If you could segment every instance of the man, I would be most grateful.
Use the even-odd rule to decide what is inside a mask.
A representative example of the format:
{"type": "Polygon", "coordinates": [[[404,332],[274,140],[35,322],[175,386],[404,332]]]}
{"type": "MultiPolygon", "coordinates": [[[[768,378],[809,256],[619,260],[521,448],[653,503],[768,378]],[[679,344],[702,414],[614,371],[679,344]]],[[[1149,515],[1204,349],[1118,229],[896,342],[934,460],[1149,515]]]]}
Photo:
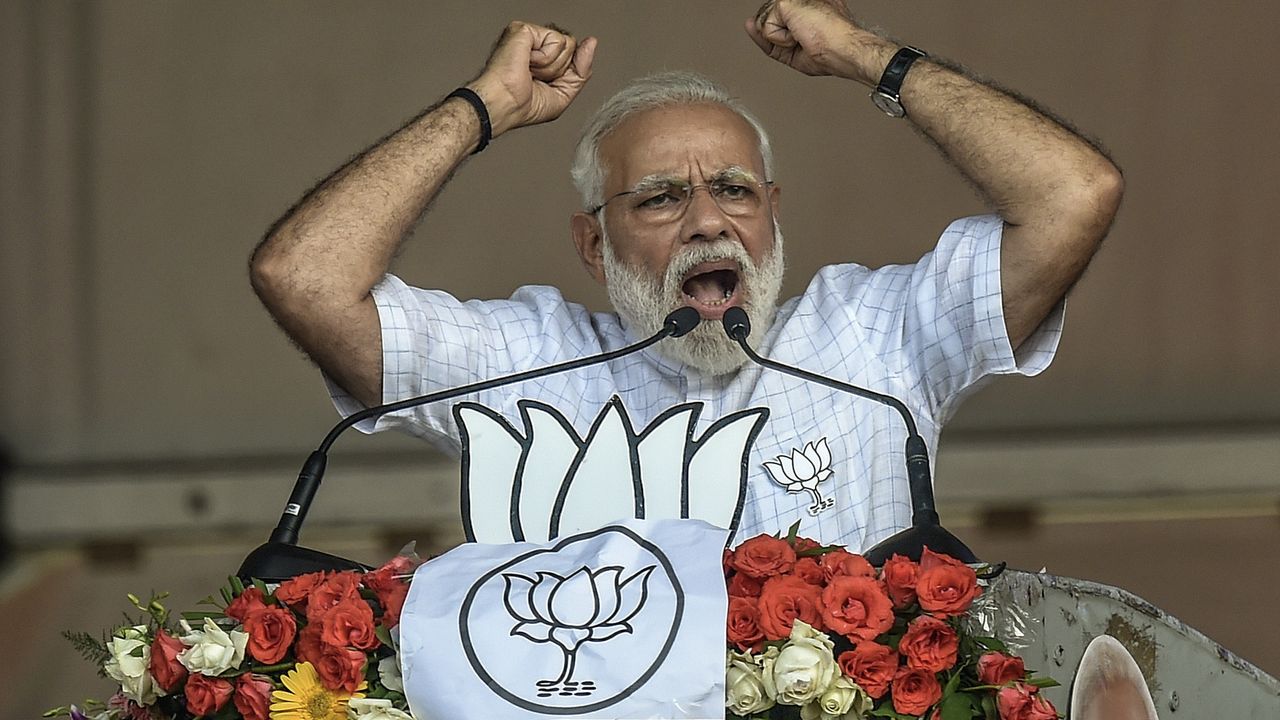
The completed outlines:
{"type": "MultiPolygon", "coordinates": [[[[1118,170],[1086,140],[1015,97],[860,27],[839,0],[770,0],[746,25],[747,34],[770,57],[808,75],[834,75],[878,90],[877,105],[920,129],[986,197],[997,215],[959,220],[946,230],[934,251],[913,266],[881,268],[841,265],[822,269],[801,297],[776,305],[782,267],[779,197],[767,138],[753,117],[710,82],[684,73],[645,79],[618,94],[590,121],[577,150],[573,174],[584,203],[571,222],[574,243],[588,272],[605,285],[618,314],[591,314],[548,288],[521,288],[510,300],[462,303],[446,294],[412,288],[386,273],[398,246],[453,171],[491,136],[558,118],[589,79],[597,41],[518,21],[507,27],[479,78],[377,144],[325,180],[274,226],[252,259],[253,286],[279,323],[325,372],[342,412],[619,347],[651,333],[668,311],[687,303],[713,321],[732,305],[744,306],[756,323],[751,339],[764,354],[904,399],[931,449],[960,399],[989,374],[1041,372],[1051,359],[1060,331],[1060,304],[1102,240],[1120,201],[1122,182],[1118,170]]],[[[905,429],[891,410],[750,366],[716,322],[705,322],[691,335],[622,360],[476,398],[515,419],[517,398],[538,398],[570,413],[579,434],[611,395],[620,395],[638,428],[677,402],[703,402],[698,431],[735,409],[768,406],[772,414],[753,451],[740,538],[785,528],[800,518],[802,533],[855,548],[870,546],[911,522],[902,453],[905,429]],[[820,502],[796,490],[795,480],[817,482],[820,502]]],[[[377,428],[399,427],[457,451],[458,432],[446,408],[427,408],[382,419],[377,428]]]]}

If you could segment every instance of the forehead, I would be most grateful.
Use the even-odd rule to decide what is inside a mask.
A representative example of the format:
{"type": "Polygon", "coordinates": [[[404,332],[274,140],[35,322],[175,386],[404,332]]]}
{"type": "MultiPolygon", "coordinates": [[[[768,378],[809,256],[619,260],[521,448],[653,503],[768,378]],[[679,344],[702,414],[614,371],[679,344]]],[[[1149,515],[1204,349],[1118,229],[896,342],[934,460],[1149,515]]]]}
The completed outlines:
{"type": "Polygon", "coordinates": [[[751,125],[736,113],[719,104],[691,104],[651,108],[628,117],[603,139],[598,150],[605,175],[605,192],[610,194],[631,186],[642,178],[659,175],[700,180],[728,167],[736,166],[752,170],[763,178],[764,170],[757,136],[751,125]]]}

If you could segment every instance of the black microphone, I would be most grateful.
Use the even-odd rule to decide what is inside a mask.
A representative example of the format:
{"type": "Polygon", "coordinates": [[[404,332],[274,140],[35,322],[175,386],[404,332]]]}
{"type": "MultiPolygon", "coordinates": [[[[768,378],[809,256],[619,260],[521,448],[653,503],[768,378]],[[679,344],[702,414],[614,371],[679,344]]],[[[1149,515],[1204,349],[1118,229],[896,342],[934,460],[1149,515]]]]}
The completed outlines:
{"type": "Polygon", "coordinates": [[[685,305],[667,315],[660,330],[648,338],[619,349],[473,383],[362,410],[345,418],[335,425],[304,463],[284,511],[268,542],[255,549],[246,557],[237,573],[241,579],[257,578],[266,582],[279,582],[298,575],[318,571],[344,570],[365,571],[371,568],[360,563],[297,545],[298,533],[322,479],[327,462],[327,452],[342,432],[363,420],[410,408],[609,361],[644,349],[668,337],[680,337],[692,331],[702,320],[696,309],[685,305]]]}
{"type": "Polygon", "coordinates": [[[925,545],[932,551],[949,555],[965,563],[977,562],[976,556],[962,541],[941,526],[934,499],[927,447],[908,408],[894,397],[849,384],[760,356],[746,342],[751,330],[749,317],[743,309],[735,306],[725,310],[722,320],[726,334],[738,344],[752,361],[764,367],[890,406],[901,415],[908,431],[905,447],[906,465],[913,510],[913,526],[879,543],[862,554],[872,565],[881,565],[895,553],[904,555],[918,561],[925,545]]]}

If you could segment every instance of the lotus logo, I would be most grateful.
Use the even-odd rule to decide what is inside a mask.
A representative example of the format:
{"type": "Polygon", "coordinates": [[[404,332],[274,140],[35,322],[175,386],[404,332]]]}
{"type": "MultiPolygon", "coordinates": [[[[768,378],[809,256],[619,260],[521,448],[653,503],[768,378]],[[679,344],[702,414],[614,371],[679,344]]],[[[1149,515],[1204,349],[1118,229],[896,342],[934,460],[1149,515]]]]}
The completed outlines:
{"type": "Polygon", "coordinates": [[[488,543],[543,542],[574,533],[595,529],[610,521],[627,518],[648,519],[696,518],[735,532],[742,511],[750,448],[769,413],[765,407],[735,412],[711,424],[699,438],[695,436],[696,422],[704,406],[700,403],[681,404],[662,413],[638,432],[619,398],[614,396],[597,415],[585,437],[580,436],[566,418],[553,407],[529,399],[517,402],[524,429],[519,431],[497,412],[476,403],[461,403],[454,408],[463,450],[462,516],[467,540],[488,543]]]}
{"type": "Polygon", "coordinates": [[[823,498],[818,486],[832,475],[831,464],[831,453],[825,436],[816,443],[810,442],[801,449],[793,449],[790,455],[784,454],[763,463],[771,478],[790,493],[808,492],[813,499],[813,503],[808,509],[809,515],[815,515],[833,506],[834,498],[823,498]]]}
{"type": "Polygon", "coordinates": [[[589,696],[596,688],[592,680],[577,681],[573,679],[577,650],[582,643],[606,641],[620,634],[634,632],[629,622],[640,610],[646,597],[648,578],[656,566],[650,565],[622,580],[623,567],[613,566],[593,571],[584,566],[566,578],[546,571],[537,572],[536,579],[513,573],[502,573],[506,588],[504,599],[508,613],[519,622],[511,629],[511,636],[521,636],[536,643],[554,643],[564,654],[563,666],[557,678],[537,680],[538,697],[550,697],[554,692],[562,695],[589,696]]]}

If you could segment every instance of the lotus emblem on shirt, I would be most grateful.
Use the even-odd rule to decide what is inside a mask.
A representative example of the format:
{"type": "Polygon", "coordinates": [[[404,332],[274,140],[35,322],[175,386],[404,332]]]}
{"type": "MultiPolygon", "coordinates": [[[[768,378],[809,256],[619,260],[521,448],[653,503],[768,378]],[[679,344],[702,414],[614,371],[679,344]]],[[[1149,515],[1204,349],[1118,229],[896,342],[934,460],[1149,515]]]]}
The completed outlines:
{"type": "Polygon", "coordinates": [[[815,515],[833,506],[834,498],[824,498],[818,486],[832,475],[831,465],[832,459],[827,440],[824,436],[816,444],[812,442],[808,443],[802,448],[793,449],[791,453],[779,455],[763,464],[773,480],[789,493],[808,492],[813,499],[813,503],[808,509],[809,515],[815,515]]]}

